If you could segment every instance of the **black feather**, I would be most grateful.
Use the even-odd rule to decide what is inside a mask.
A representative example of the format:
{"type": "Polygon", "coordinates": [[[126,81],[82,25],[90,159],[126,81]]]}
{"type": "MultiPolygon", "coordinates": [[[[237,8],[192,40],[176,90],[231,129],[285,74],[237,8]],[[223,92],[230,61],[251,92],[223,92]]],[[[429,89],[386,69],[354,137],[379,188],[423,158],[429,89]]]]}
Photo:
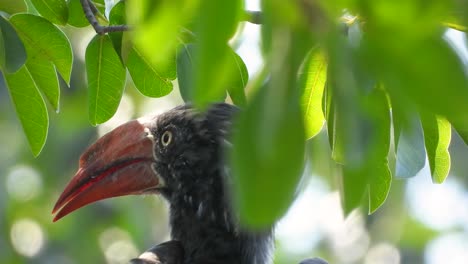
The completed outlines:
{"type": "MultiPolygon", "coordinates": [[[[233,121],[240,109],[228,104],[220,103],[211,105],[205,112],[199,112],[190,105],[179,106],[155,118],[150,130],[154,137],[154,169],[164,182],[164,186],[158,190],[169,203],[170,211],[171,241],[154,247],[148,250],[168,260],[163,264],[208,264],[212,263],[239,264],[267,264],[272,262],[273,236],[273,226],[262,230],[246,230],[239,225],[230,200],[231,179],[225,159],[226,146],[230,146],[229,139],[233,121]],[[168,130],[172,136],[171,143],[165,146],[161,143],[161,137],[168,130]],[[179,258],[168,258],[171,253],[176,254],[179,258]]],[[[300,264],[320,264],[327,263],[319,259],[308,259],[300,264]]],[[[151,262],[136,262],[140,259],[133,259],[134,263],[153,263],[151,262]]]]}

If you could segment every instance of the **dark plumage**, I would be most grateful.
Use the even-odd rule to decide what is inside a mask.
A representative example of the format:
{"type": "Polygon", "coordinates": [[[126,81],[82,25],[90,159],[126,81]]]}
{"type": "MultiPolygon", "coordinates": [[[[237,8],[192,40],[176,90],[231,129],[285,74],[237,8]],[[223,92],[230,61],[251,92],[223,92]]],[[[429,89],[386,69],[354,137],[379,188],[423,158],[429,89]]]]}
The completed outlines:
{"type": "Polygon", "coordinates": [[[186,106],[178,107],[158,117],[151,131],[155,139],[155,159],[154,168],[165,182],[165,186],[158,191],[168,200],[170,207],[170,215],[171,235],[172,239],[180,241],[184,249],[185,255],[185,263],[268,263],[272,246],[272,234],[270,230],[263,232],[247,232],[240,229],[233,216],[227,191],[230,180],[225,167],[223,146],[226,146],[227,133],[230,129],[232,117],[237,111],[236,107],[226,104],[216,104],[209,108],[206,112],[201,114],[196,112],[190,107],[186,106]],[[159,140],[166,131],[172,131],[172,142],[164,148],[159,140]]]}
{"type": "Polygon", "coordinates": [[[271,253],[273,246],[273,227],[260,231],[251,231],[241,228],[231,207],[230,194],[231,179],[225,161],[225,150],[229,144],[229,133],[234,115],[238,112],[237,107],[221,103],[212,105],[204,112],[199,112],[189,105],[179,106],[161,115],[145,121],[132,121],[123,125],[101,138],[84,153],[80,160],[80,168],[57,202],[54,212],[61,208],[55,218],[57,220],[69,213],[85,205],[98,200],[123,195],[149,193],[161,194],[169,203],[170,211],[171,241],[161,244],[150,249],[145,256],[132,260],[132,263],[198,264],[223,263],[266,264],[271,262],[271,253]]]}

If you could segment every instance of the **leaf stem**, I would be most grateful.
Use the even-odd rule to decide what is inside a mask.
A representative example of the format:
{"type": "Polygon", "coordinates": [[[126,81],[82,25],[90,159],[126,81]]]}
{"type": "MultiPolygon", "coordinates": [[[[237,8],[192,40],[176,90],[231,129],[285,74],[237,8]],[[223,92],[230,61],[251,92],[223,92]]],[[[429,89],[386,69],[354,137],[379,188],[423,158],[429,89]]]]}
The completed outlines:
{"type": "Polygon", "coordinates": [[[104,34],[111,32],[116,32],[127,31],[131,28],[127,25],[120,25],[104,26],[100,25],[98,21],[97,20],[95,15],[99,13],[98,9],[97,9],[91,1],[92,0],[80,0],[85,16],[96,32],[96,33],[101,35],[104,34]]]}

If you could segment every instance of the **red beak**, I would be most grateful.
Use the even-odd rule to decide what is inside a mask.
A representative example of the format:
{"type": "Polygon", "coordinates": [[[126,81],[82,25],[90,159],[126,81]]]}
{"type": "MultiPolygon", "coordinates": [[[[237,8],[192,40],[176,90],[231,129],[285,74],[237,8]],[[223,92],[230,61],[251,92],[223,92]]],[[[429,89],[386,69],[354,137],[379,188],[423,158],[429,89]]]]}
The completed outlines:
{"type": "Polygon", "coordinates": [[[152,168],[153,156],[153,139],[146,127],[138,121],[134,120],[120,126],[99,139],[96,143],[90,146],[80,158],[79,167],[78,171],[68,184],[56,203],[52,212],[53,213],[62,208],[55,217],[54,222],[68,214],[90,203],[107,198],[135,194],[139,194],[151,192],[155,192],[161,183],[158,176],[152,168]]]}

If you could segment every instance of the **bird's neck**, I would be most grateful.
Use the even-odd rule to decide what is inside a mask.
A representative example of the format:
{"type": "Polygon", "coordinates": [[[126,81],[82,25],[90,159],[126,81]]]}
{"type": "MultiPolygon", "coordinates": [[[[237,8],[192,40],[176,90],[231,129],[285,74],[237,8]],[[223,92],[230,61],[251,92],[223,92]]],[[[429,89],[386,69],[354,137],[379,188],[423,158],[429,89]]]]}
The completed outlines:
{"type": "MultiPolygon", "coordinates": [[[[204,263],[220,263],[231,264],[248,263],[261,264],[270,263],[270,254],[273,244],[273,238],[271,228],[261,232],[251,232],[239,229],[237,222],[233,216],[227,190],[225,184],[229,184],[229,180],[224,178],[221,171],[216,170],[209,176],[210,181],[203,181],[207,184],[193,184],[197,188],[191,187],[180,188],[177,193],[173,193],[169,198],[170,210],[171,239],[180,241],[184,249],[186,262],[191,264],[204,263]]],[[[206,177],[207,175],[199,175],[199,177],[206,177]]],[[[189,177],[194,175],[185,175],[189,177]]]]}
{"type": "Polygon", "coordinates": [[[201,231],[215,227],[221,231],[230,233],[233,226],[230,207],[226,197],[222,177],[217,171],[213,171],[213,175],[209,177],[210,181],[204,184],[199,184],[181,187],[178,191],[171,196],[170,201],[170,211],[172,231],[173,236],[178,234],[177,229],[197,229],[201,231]]]}
{"type": "MultiPolygon", "coordinates": [[[[222,179],[219,173],[215,172],[216,174],[210,176],[210,181],[205,184],[194,184],[194,187],[189,186],[185,186],[172,195],[169,201],[170,205],[170,215],[171,235],[172,239],[180,241],[186,254],[186,258],[193,261],[206,258],[238,259],[240,254],[240,244],[238,238],[238,234],[232,219],[230,207],[226,197],[222,179]],[[205,254],[209,251],[209,256],[202,256],[199,254],[205,254]]],[[[207,175],[201,176],[206,178],[207,175]]]]}

